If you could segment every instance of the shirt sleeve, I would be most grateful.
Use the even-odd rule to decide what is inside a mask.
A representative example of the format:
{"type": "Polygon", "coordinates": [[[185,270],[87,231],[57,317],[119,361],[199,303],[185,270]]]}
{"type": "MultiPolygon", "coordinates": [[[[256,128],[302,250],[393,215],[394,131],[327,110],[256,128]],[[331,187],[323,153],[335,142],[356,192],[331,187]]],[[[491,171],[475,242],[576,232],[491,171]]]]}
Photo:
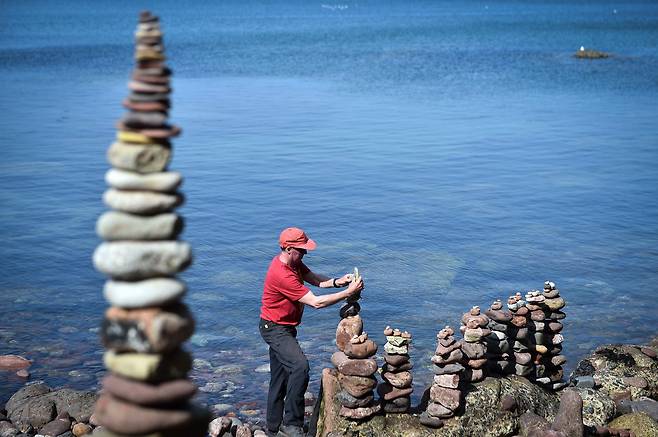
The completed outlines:
{"type": "Polygon", "coordinates": [[[289,299],[293,301],[297,301],[309,292],[309,288],[305,287],[299,277],[293,272],[289,270],[281,279],[281,285],[280,289],[281,293],[285,295],[289,299]]]}

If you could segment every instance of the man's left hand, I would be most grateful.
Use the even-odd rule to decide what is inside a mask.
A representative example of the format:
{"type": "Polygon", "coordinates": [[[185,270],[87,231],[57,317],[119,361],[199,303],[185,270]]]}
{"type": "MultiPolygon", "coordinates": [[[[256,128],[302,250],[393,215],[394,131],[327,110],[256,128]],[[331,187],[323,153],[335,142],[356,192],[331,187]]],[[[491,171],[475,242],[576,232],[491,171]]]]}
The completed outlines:
{"type": "Polygon", "coordinates": [[[346,274],[340,278],[336,279],[336,285],[340,287],[344,287],[348,285],[352,282],[353,276],[353,274],[346,274]]]}

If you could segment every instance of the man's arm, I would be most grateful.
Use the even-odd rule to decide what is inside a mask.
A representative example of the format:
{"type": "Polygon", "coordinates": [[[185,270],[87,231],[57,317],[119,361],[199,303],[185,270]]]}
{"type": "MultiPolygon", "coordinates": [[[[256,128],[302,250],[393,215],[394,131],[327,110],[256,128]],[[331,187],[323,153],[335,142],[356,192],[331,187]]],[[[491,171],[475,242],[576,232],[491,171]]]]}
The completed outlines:
{"type": "MultiPolygon", "coordinates": [[[[359,281],[350,283],[347,289],[326,295],[316,296],[311,290],[298,300],[305,305],[311,306],[317,309],[333,305],[338,302],[363,289],[363,281],[360,279],[359,281]]],[[[332,284],[333,280],[331,280],[332,284]]]]}
{"type": "MultiPolygon", "coordinates": [[[[320,288],[334,288],[334,279],[321,274],[318,274],[309,270],[303,277],[304,281],[312,285],[316,286],[320,288]]],[[[351,282],[352,278],[352,274],[348,274],[336,279],[336,285],[340,287],[346,286],[351,282]]]]}

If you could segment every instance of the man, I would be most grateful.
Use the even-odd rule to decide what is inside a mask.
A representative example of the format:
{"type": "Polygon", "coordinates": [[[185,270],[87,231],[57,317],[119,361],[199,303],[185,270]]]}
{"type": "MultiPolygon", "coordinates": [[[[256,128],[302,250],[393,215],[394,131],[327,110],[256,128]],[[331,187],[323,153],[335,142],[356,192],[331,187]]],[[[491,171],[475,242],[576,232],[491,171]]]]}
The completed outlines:
{"type": "Polygon", "coordinates": [[[262,300],[259,329],[262,337],[269,346],[270,366],[271,378],[269,388],[267,410],[267,423],[268,435],[283,437],[303,437],[304,407],[304,396],[309,380],[309,367],[308,362],[296,339],[297,332],[296,326],[300,324],[305,305],[317,308],[323,308],[334,304],[365,288],[362,279],[352,282],[352,274],[347,274],[339,278],[332,278],[312,272],[301,260],[307,252],[316,248],[316,243],[312,240],[299,228],[287,228],[281,232],[279,239],[280,253],[272,260],[265,278],[262,300]],[[348,286],[345,290],[329,294],[317,296],[305,286],[304,282],[322,288],[336,288],[348,286]]]}

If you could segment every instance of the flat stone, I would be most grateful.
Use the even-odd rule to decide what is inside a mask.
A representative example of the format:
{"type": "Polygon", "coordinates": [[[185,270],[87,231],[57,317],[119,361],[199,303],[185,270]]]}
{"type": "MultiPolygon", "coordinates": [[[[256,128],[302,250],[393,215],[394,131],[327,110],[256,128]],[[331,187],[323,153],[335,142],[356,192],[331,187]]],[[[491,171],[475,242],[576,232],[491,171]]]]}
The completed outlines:
{"type": "Polygon", "coordinates": [[[70,429],[71,425],[71,420],[68,418],[59,418],[44,425],[39,431],[39,434],[48,437],[55,437],[60,435],[64,433],[70,429]]]}
{"type": "Polygon", "coordinates": [[[439,355],[435,355],[431,357],[431,361],[435,364],[439,365],[443,365],[450,364],[458,362],[463,358],[463,354],[461,349],[455,349],[446,357],[441,356],[439,355]]]}
{"type": "Polygon", "coordinates": [[[566,318],[566,314],[564,312],[558,311],[554,311],[549,314],[549,318],[552,320],[561,320],[565,318],[566,318]]]}
{"type": "Polygon", "coordinates": [[[396,366],[400,366],[408,362],[409,362],[410,357],[406,354],[392,354],[386,353],[385,352],[384,357],[385,362],[391,365],[396,366]]]}
{"type": "MultiPolygon", "coordinates": [[[[107,157],[108,161],[112,166],[120,169],[142,173],[146,173],[163,172],[167,167],[171,158],[171,148],[165,145],[153,143],[151,139],[147,138],[148,144],[130,144],[123,142],[116,142],[111,145],[107,152],[107,157]]],[[[139,139],[136,137],[131,137],[124,135],[135,141],[139,139]]]]}
{"type": "Polygon", "coordinates": [[[452,337],[443,338],[439,339],[439,344],[442,346],[447,347],[455,344],[455,338],[451,336],[452,337]]]}
{"type": "Polygon", "coordinates": [[[137,81],[146,83],[164,85],[170,85],[170,79],[168,75],[158,74],[154,75],[150,74],[144,74],[143,71],[135,70],[132,75],[132,78],[137,81]]]}
{"type": "Polygon", "coordinates": [[[486,345],[479,343],[464,343],[461,349],[464,355],[470,359],[477,359],[482,358],[485,354],[487,350],[486,345]]]}
{"type": "Polygon", "coordinates": [[[129,95],[128,100],[132,102],[137,102],[141,103],[148,102],[161,102],[167,104],[168,107],[170,103],[169,94],[167,93],[143,93],[131,92],[129,95]]]}
{"type": "Polygon", "coordinates": [[[369,407],[362,407],[353,409],[342,406],[339,412],[341,416],[352,419],[362,419],[367,418],[375,414],[380,411],[381,407],[378,403],[374,405],[369,407]]]}
{"type": "Polygon", "coordinates": [[[399,366],[394,366],[388,363],[385,363],[382,367],[382,373],[391,372],[396,373],[398,372],[411,370],[413,368],[413,364],[411,362],[407,362],[405,363],[404,363],[399,366]]]}
{"type": "Polygon", "coordinates": [[[168,212],[181,205],[185,199],[180,193],[161,193],[149,191],[132,191],[126,190],[108,189],[103,196],[104,203],[110,208],[127,213],[149,215],[168,212]]]}
{"type": "Polygon", "coordinates": [[[409,396],[414,389],[410,387],[401,389],[393,387],[390,383],[382,383],[377,386],[377,391],[380,397],[388,401],[404,396],[409,396]]]}
{"type": "Polygon", "coordinates": [[[93,261],[97,270],[115,279],[128,280],[138,280],[151,278],[159,276],[171,276],[186,269],[192,262],[191,246],[187,242],[171,241],[147,242],[122,242],[106,242],[98,246],[93,255],[93,261]]]}
{"type": "Polygon", "coordinates": [[[436,350],[436,354],[443,355],[449,354],[450,353],[455,350],[460,348],[462,346],[462,342],[456,342],[453,340],[448,346],[444,346],[442,343],[442,339],[437,346],[436,350]]]}
{"type": "Polygon", "coordinates": [[[485,366],[487,362],[487,358],[482,358],[478,359],[474,359],[462,361],[462,364],[465,364],[466,367],[470,367],[472,369],[480,369],[485,366]]]}
{"type": "Polygon", "coordinates": [[[192,366],[192,360],[190,355],[181,349],[170,354],[165,355],[155,354],[123,353],[120,354],[113,351],[106,351],[104,355],[104,364],[108,369],[117,374],[124,377],[141,381],[156,382],[185,378],[192,366]]]}
{"type": "Polygon", "coordinates": [[[549,331],[550,331],[553,333],[558,333],[562,331],[563,327],[562,323],[556,321],[554,322],[549,322],[547,326],[549,331]]]}
{"type": "Polygon", "coordinates": [[[27,359],[21,356],[9,354],[10,355],[0,355],[0,370],[18,370],[27,368],[31,366],[32,361],[27,359]]]}
{"type": "Polygon", "coordinates": [[[148,112],[141,111],[137,112],[128,112],[122,117],[121,122],[124,125],[129,128],[158,128],[166,125],[167,119],[167,114],[160,112],[148,112]]]}
{"type": "Polygon", "coordinates": [[[397,398],[396,398],[386,402],[387,405],[395,405],[396,407],[400,407],[409,408],[411,403],[411,401],[410,396],[402,396],[397,398]]]}
{"type": "Polygon", "coordinates": [[[420,416],[419,420],[422,425],[432,428],[437,429],[441,428],[444,424],[444,423],[440,418],[431,416],[426,412],[422,412],[420,416]]]}
{"type": "Polygon", "coordinates": [[[652,358],[656,358],[657,356],[657,352],[653,349],[649,347],[643,347],[640,349],[643,354],[652,358]]]}
{"type": "MultiPolygon", "coordinates": [[[[409,409],[409,406],[398,406],[392,403],[386,402],[383,407],[383,411],[386,413],[397,414],[407,413],[409,409]]],[[[400,399],[409,399],[407,398],[397,398],[396,401],[400,399]]]]}
{"type": "Polygon", "coordinates": [[[460,378],[459,374],[445,374],[443,375],[435,375],[433,378],[433,383],[441,387],[456,389],[459,386],[460,378]]]}
{"type": "Polygon", "coordinates": [[[390,354],[408,354],[408,347],[407,345],[399,346],[394,346],[388,342],[384,344],[384,351],[390,354]]]}
{"type": "Polygon", "coordinates": [[[579,376],[574,379],[575,383],[576,386],[580,388],[594,388],[596,385],[595,381],[593,376],[579,376]]]}
{"type": "Polygon", "coordinates": [[[406,370],[401,372],[393,373],[391,372],[383,373],[382,378],[394,387],[399,389],[411,387],[413,379],[412,374],[406,370]]]}
{"type": "Polygon", "coordinates": [[[158,172],[145,174],[113,168],[106,172],[105,179],[106,183],[111,187],[122,190],[148,190],[168,193],[173,192],[179,187],[182,182],[182,175],[178,172],[158,172]]]}
{"type": "Polygon", "coordinates": [[[345,353],[338,351],[332,355],[331,360],[338,371],[344,375],[355,376],[369,376],[375,373],[378,368],[377,362],[373,359],[352,359],[347,357],[345,353]]]}
{"type": "Polygon", "coordinates": [[[433,366],[433,370],[435,375],[439,375],[450,374],[458,373],[464,370],[464,368],[461,364],[457,363],[450,364],[440,366],[438,365],[433,366]]]}
{"type": "Polygon", "coordinates": [[[167,86],[160,85],[154,84],[147,84],[149,83],[134,81],[134,80],[129,82],[128,87],[131,91],[142,93],[159,93],[163,94],[168,93],[172,90],[167,86]]]}
{"type": "Polygon", "coordinates": [[[125,308],[136,308],[163,305],[179,300],[186,294],[186,285],[181,281],[169,278],[156,278],[133,282],[113,281],[106,281],[104,288],[104,295],[107,301],[112,305],[125,308]]]}
{"type": "Polygon", "coordinates": [[[492,309],[488,309],[490,310],[485,311],[485,315],[495,322],[502,323],[508,323],[512,320],[512,315],[505,311],[500,309],[496,310],[492,309]]]}
{"type": "Polygon", "coordinates": [[[99,217],[96,226],[97,235],[101,238],[107,241],[130,240],[152,241],[155,240],[174,240],[182,232],[184,225],[183,218],[173,213],[165,213],[152,216],[141,216],[114,211],[108,211],[99,217]]]}
{"type": "Polygon", "coordinates": [[[449,410],[454,411],[458,409],[460,405],[462,394],[460,390],[447,388],[436,385],[432,385],[430,389],[430,400],[433,402],[438,402],[449,410]]]}
{"type": "Polygon", "coordinates": [[[357,359],[368,358],[376,354],[378,347],[376,343],[369,339],[364,342],[356,344],[349,342],[345,345],[345,349],[344,352],[347,357],[357,359]]]}
{"type": "Polygon", "coordinates": [[[179,303],[165,307],[153,307],[141,309],[126,309],[118,307],[111,307],[106,311],[101,330],[101,337],[103,345],[118,352],[131,352],[162,353],[174,350],[191,337],[194,331],[194,320],[186,305],[179,303]]]}
{"type": "Polygon", "coordinates": [[[124,131],[133,132],[144,136],[151,139],[151,141],[156,140],[168,140],[173,137],[179,136],[182,131],[180,127],[167,125],[159,128],[130,128],[121,122],[118,122],[116,125],[118,129],[124,131]]]}
{"type": "Polygon", "coordinates": [[[371,376],[367,377],[357,376],[348,376],[338,373],[338,380],[341,388],[346,391],[351,395],[355,397],[360,398],[365,396],[376,387],[377,381],[375,377],[371,376]]]}
{"type": "Polygon", "coordinates": [[[433,417],[437,417],[443,419],[447,419],[455,415],[454,411],[444,406],[437,402],[429,402],[427,405],[427,414],[433,417]]]}
{"type": "Polygon", "coordinates": [[[193,406],[188,406],[178,409],[169,408],[165,409],[150,408],[121,401],[108,394],[102,394],[96,405],[95,413],[101,425],[115,432],[125,434],[147,434],[171,428],[180,428],[193,421],[195,415],[203,415],[207,417],[207,413],[193,406]]]}
{"type": "Polygon", "coordinates": [[[135,111],[168,111],[170,106],[168,102],[162,101],[141,102],[133,101],[129,99],[125,99],[122,103],[125,108],[135,111]]]}
{"type": "Polygon", "coordinates": [[[336,345],[340,351],[344,351],[348,343],[350,343],[350,339],[356,335],[360,335],[363,331],[363,322],[359,315],[346,317],[341,320],[338,325],[336,331],[336,345]]]}
{"type": "Polygon", "coordinates": [[[566,303],[563,298],[559,297],[556,298],[546,299],[545,298],[544,304],[552,311],[557,311],[564,307],[566,303]]]}
{"type": "Polygon", "coordinates": [[[342,390],[337,393],[337,398],[341,405],[350,408],[357,408],[370,406],[374,400],[374,396],[372,391],[370,391],[364,396],[359,398],[352,396],[348,391],[342,390]]]}

